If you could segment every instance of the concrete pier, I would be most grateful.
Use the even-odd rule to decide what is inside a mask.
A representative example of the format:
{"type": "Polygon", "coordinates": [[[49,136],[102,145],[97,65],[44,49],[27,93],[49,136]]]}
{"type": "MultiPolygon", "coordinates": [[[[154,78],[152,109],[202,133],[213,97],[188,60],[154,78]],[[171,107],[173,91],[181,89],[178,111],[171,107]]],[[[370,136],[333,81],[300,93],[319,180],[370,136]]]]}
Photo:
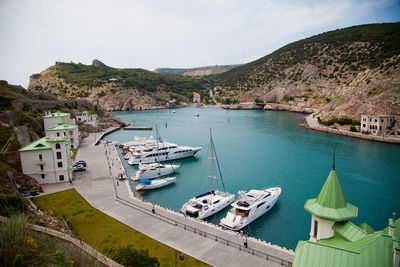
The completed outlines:
{"type": "Polygon", "coordinates": [[[73,185],[63,184],[44,186],[44,191],[48,193],[67,189],[73,187],[95,208],[138,231],[181,252],[214,266],[289,266],[295,256],[293,251],[250,237],[242,236],[236,232],[224,230],[218,226],[195,219],[186,217],[179,213],[135,197],[129,186],[128,181],[119,181],[118,177],[124,172],[121,161],[114,145],[109,144],[91,145],[99,138],[100,134],[90,134],[88,138],[83,140],[77,154],[77,160],[85,160],[87,164],[87,172],[76,173],[76,178],[73,185]]]}

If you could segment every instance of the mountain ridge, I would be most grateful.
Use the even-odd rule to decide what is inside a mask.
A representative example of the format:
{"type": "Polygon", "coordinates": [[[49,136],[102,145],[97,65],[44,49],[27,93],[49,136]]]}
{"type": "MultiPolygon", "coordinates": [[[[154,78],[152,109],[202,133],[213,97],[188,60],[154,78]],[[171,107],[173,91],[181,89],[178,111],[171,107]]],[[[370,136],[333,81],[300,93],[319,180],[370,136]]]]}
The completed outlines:
{"type": "Polygon", "coordinates": [[[399,76],[400,50],[400,23],[386,23],[355,26],[324,33],[291,43],[259,59],[222,74],[215,78],[225,94],[231,98],[242,100],[257,99],[264,102],[285,103],[307,107],[321,109],[321,118],[342,117],[346,116],[355,119],[359,119],[361,114],[400,114],[400,104],[399,100],[400,88],[399,76]]]}
{"type": "Polygon", "coordinates": [[[385,23],[355,26],[323,33],[291,43],[255,61],[239,66],[221,74],[188,77],[181,75],[159,74],[141,69],[118,69],[105,66],[98,67],[69,63],[58,63],[39,74],[32,75],[28,90],[49,93],[63,99],[83,98],[108,110],[132,110],[186,106],[191,100],[194,91],[204,96],[208,94],[208,90],[217,87],[220,92],[220,100],[228,103],[250,101],[280,103],[321,110],[320,117],[325,120],[334,117],[347,117],[359,120],[361,114],[400,114],[400,30],[400,23],[385,23]]]}

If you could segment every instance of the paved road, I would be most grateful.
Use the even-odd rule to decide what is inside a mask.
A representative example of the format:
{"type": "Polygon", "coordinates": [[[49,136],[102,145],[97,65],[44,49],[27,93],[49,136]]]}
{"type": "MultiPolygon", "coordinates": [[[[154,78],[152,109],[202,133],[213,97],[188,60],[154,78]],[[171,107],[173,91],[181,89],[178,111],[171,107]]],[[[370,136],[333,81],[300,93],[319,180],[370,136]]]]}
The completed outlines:
{"type": "MultiPolygon", "coordinates": [[[[122,170],[116,154],[112,149],[108,148],[103,145],[92,146],[96,139],[100,134],[96,134],[92,134],[87,138],[83,140],[78,151],[77,160],[82,159],[86,161],[88,166],[86,172],[76,173],[76,178],[73,185],[69,185],[68,183],[44,186],[45,193],[50,193],[67,189],[74,187],[92,206],[119,221],[140,232],[175,249],[213,266],[282,266],[279,264],[240,250],[231,246],[227,246],[213,240],[171,224],[155,217],[151,215],[125,205],[115,200],[112,179],[111,181],[110,176],[116,177],[122,170]],[[107,155],[111,163],[111,169],[107,163],[107,155]]],[[[119,182],[118,189],[118,195],[128,199],[130,195],[126,182],[119,182]]]]}

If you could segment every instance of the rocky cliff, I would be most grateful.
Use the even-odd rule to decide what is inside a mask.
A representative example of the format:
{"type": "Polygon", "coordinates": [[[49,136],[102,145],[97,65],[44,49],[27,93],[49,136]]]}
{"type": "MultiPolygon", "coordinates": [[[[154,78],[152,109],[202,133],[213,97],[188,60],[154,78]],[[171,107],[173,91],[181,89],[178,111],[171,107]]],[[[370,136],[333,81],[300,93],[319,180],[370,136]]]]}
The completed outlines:
{"type": "Polygon", "coordinates": [[[141,69],[117,69],[109,67],[98,60],[94,60],[92,65],[88,65],[69,63],[58,63],[38,74],[31,75],[28,90],[33,92],[49,94],[61,99],[83,99],[99,106],[106,110],[136,110],[160,108],[165,108],[185,105],[185,103],[190,101],[194,90],[199,91],[204,90],[204,79],[195,78],[178,75],[173,75],[159,74],[141,69]]]}
{"type": "Polygon", "coordinates": [[[284,103],[307,108],[316,108],[321,110],[321,118],[325,119],[335,117],[348,117],[359,120],[361,114],[400,114],[400,23],[357,26],[325,33],[290,44],[260,59],[225,73],[218,78],[218,83],[222,86],[225,96],[242,101],[248,101],[253,100],[276,103],[284,103]]]}

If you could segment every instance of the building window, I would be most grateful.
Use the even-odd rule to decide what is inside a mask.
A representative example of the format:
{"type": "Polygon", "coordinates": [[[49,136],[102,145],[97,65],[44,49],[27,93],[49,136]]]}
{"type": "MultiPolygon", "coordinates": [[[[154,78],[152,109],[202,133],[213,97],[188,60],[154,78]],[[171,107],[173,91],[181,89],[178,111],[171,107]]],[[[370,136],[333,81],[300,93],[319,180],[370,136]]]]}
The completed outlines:
{"type": "Polygon", "coordinates": [[[314,222],[314,226],[313,237],[316,238],[317,238],[318,226],[318,221],[315,220],[314,222]]]}
{"type": "Polygon", "coordinates": [[[59,168],[62,168],[63,166],[62,162],[59,162],[57,163],[59,168]]]}
{"type": "Polygon", "coordinates": [[[375,122],[377,122],[377,119],[375,119],[375,122]]]}
{"type": "Polygon", "coordinates": [[[43,159],[42,154],[39,154],[39,160],[42,160],[43,159]]]}
{"type": "Polygon", "coordinates": [[[44,170],[44,166],[42,165],[40,165],[40,170],[44,170]]]}
{"type": "Polygon", "coordinates": [[[64,175],[59,175],[59,179],[60,181],[64,181],[64,175]]]}
{"type": "Polygon", "coordinates": [[[44,179],[45,179],[45,174],[41,174],[41,178],[44,179]]]}
{"type": "Polygon", "coordinates": [[[381,119],[381,122],[383,122],[383,119],[381,119]]]}
{"type": "Polygon", "coordinates": [[[61,136],[60,135],[59,131],[58,133],[57,131],[57,137],[61,136]]]}
{"type": "Polygon", "coordinates": [[[73,131],[72,131],[69,132],[71,137],[73,135],[73,131]]]}
{"type": "Polygon", "coordinates": [[[62,159],[62,155],[61,152],[57,152],[57,159],[62,159]]]}
{"type": "Polygon", "coordinates": [[[73,149],[74,148],[72,144],[71,145],[71,149],[73,149]]]}
{"type": "Polygon", "coordinates": [[[363,124],[363,128],[367,127],[365,126],[367,125],[363,124]]]}
{"type": "Polygon", "coordinates": [[[60,149],[61,147],[62,146],[58,143],[56,143],[55,147],[57,148],[55,149],[60,149]]]}
{"type": "Polygon", "coordinates": [[[64,138],[66,136],[66,132],[63,132],[64,138]]]}

